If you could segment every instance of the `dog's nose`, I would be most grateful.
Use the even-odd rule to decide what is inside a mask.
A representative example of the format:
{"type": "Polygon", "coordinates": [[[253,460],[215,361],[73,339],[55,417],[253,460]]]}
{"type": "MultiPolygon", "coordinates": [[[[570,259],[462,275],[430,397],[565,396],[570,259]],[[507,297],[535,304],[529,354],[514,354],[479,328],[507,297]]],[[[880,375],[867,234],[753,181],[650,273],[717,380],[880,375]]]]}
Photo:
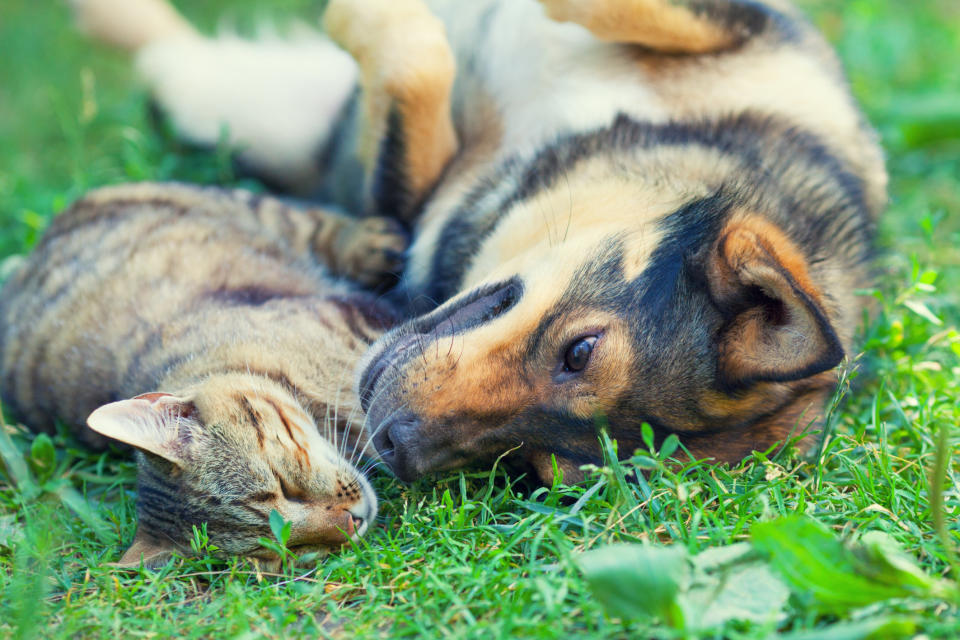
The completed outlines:
{"type": "Polygon", "coordinates": [[[381,426],[374,435],[373,442],[381,458],[398,478],[406,483],[414,480],[420,475],[417,463],[418,458],[416,445],[418,440],[419,422],[412,414],[405,412],[401,415],[395,416],[390,422],[381,426]]]}

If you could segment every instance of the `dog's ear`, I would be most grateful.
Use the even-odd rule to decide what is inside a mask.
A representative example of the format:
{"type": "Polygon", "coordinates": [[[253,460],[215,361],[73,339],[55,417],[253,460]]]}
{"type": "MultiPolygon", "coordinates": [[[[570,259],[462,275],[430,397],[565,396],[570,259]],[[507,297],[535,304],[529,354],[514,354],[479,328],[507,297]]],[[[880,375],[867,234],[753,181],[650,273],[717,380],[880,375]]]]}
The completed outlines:
{"type": "Polygon", "coordinates": [[[809,277],[807,260],[785,233],[772,223],[757,217],[742,217],[734,220],[725,227],[707,259],[706,273],[710,294],[727,318],[718,338],[718,375],[723,384],[736,387],[763,381],[784,382],[805,378],[835,367],[844,357],[843,347],[828,317],[821,294],[809,277]]]}

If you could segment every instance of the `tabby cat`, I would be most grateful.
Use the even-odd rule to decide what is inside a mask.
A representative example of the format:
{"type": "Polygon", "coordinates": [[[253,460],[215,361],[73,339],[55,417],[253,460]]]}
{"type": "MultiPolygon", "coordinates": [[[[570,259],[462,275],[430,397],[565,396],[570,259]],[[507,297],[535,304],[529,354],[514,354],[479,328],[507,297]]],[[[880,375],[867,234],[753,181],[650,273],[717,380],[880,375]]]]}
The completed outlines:
{"type": "Polygon", "coordinates": [[[146,183],[105,188],[92,192],[54,220],[31,257],[8,281],[0,294],[0,392],[7,405],[34,430],[50,431],[56,419],[69,423],[89,446],[103,446],[110,438],[135,447],[139,464],[138,531],[120,565],[162,564],[173,550],[185,550],[194,526],[206,522],[209,539],[223,551],[275,563],[278,558],[257,540],[270,535],[269,514],[275,508],[292,526],[289,545],[299,552],[324,551],[364,534],[376,512],[376,495],[364,477],[349,461],[367,449],[353,383],[353,370],[370,343],[395,321],[394,313],[374,297],[330,273],[372,284],[396,268],[406,241],[395,222],[379,218],[358,220],[319,209],[298,209],[279,200],[237,190],[146,183]]]}

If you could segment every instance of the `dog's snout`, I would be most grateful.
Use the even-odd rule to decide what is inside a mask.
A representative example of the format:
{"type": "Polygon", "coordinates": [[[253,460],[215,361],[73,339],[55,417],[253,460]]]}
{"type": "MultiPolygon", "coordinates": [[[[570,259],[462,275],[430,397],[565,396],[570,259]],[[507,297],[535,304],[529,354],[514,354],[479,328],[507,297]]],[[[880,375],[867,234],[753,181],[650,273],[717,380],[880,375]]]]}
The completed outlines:
{"type": "MultiPolygon", "coordinates": [[[[381,458],[401,480],[412,481],[428,470],[433,469],[446,458],[440,444],[448,435],[436,432],[432,427],[421,427],[425,418],[419,411],[431,401],[422,390],[411,396],[411,388],[416,389],[422,376],[426,375],[410,363],[429,362],[432,347],[441,340],[464,336],[470,329],[484,324],[508,312],[523,295],[522,281],[516,276],[508,280],[478,287],[472,292],[443,305],[431,313],[412,320],[383,337],[359,379],[358,390],[362,409],[366,412],[373,443],[381,458]]],[[[443,353],[452,353],[452,349],[444,349],[443,353]]],[[[440,389],[442,385],[426,385],[440,389]]],[[[442,375],[450,375],[447,369],[442,375]]]]}
{"type": "Polygon", "coordinates": [[[414,349],[423,349],[438,339],[457,334],[490,321],[512,308],[522,295],[523,287],[518,277],[506,281],[481,287],[462,298],[442,306],[431,313],[411,321],[394,331],[395,337],[380,347],[380,351],[361,374],[358,390],[362,409],[368,413],[378,394],[378,387],[383,386],[386,373],[391,370],[395,373],[400,371],[414,349]]]}
{"type": "Polygon", "coordinates": [[[519,278],[513,278],[504,282],[481,287],[464,297],[442,306],[417,322],[419,331],[437,337],[456,334],[481,325],[498,317],[513,307],[522,295],[522,286],[519,278]]]}
{"type": "Polygon", "coordinates": [[[385,347],[379,354],[366,368],[361,374],[358,388],[361,407],[365,412],[369,412],[370,408],[378,393],[377,387],[388,370],[394,365],[403,362],[406,351],[423,344],[424,336],[414,333],[401,336],[396,340],[385,347]]]}
{"type": "Polygon", "coordinates": [[[386,369],[389,363],[386,358],[381,357],[369,365],[361,376],[359,386],[359,396],[361,407],[364,412],[369,412],[370,405],[373,399],[375,385],[386,369]]]}
{"type": "Polygon", "coordinates": [[[386,424],[380,426],[373,438],[374,444],[381,458],[391,469],[396,476],[407,483],[419,476],[416,461],[416,444],[418,439],[419,423],[412,414],[405,413],[396,417],[386,424]]]}
{"type": "Polygon", "coordinates": [[[392,466],[392,462],[395,452],[395,445],[390,434],[390,425],[385,425],[380,427],[373,436],[373,443],[378,453],[383,461],[392,466]]]}

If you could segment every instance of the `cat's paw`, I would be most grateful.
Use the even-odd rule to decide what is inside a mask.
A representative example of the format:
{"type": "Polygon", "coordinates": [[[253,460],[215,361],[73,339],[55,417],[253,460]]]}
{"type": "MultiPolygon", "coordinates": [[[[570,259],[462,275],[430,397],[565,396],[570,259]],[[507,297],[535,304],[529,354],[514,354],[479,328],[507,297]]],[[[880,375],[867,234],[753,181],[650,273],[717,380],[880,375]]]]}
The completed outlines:
{"type": "Polygon", "coordinates": [[[392,218],[380,217],[372,217],[358,220],[341,235],[342,245],[337,248],[338,256],[338,270],[340,274],[353,280],[366,287],[374,287],[396,280],[401,274],[404,263],[404,253],[409,243],[409,236],[400,223],[392,218]]]}

